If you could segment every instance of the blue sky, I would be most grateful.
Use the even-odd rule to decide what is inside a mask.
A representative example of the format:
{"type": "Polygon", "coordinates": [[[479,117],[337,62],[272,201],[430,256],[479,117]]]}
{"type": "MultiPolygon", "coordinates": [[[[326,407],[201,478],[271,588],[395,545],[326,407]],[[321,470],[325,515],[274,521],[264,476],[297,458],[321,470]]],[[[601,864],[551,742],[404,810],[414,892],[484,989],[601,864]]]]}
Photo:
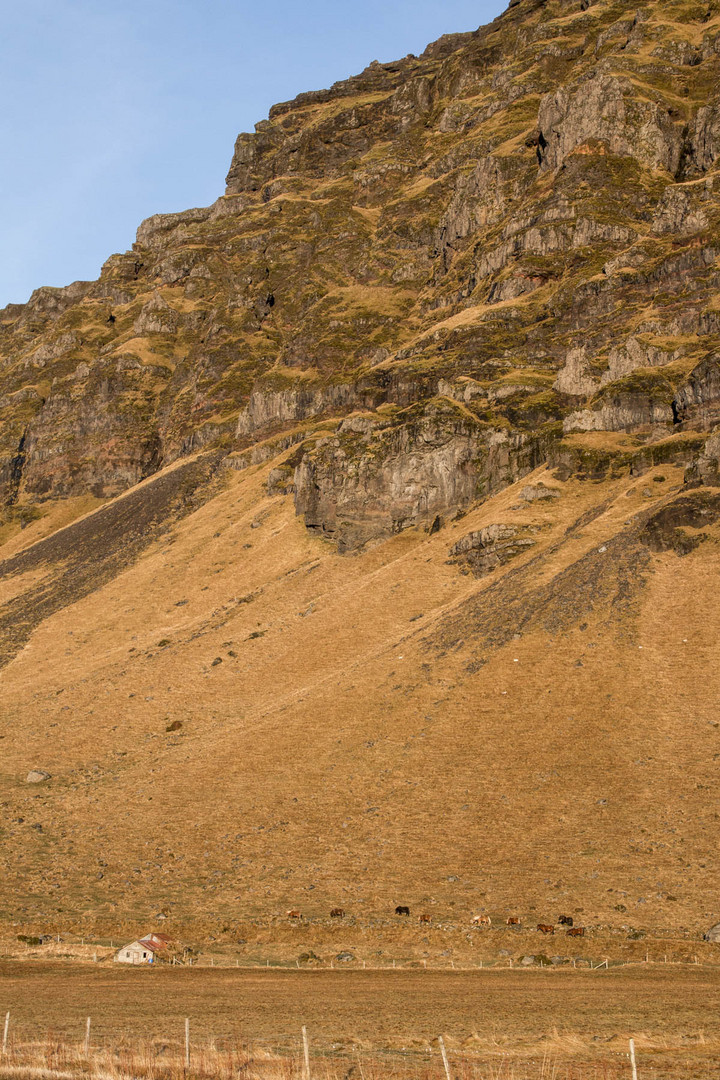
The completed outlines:
{"type": "Polygon", "coordinates": [[[225,0],[0,0],[3,33],[0,39],[0,137],[5,159],[0,178],[0,304],[23,302],[38,285],[64,285],[80,278],[96,278],[107,255],[130,247],[138,224],[146,216],[210,203],[222,193],[236,135],[266,116],[270,106],[305,90],[321,88],[362,70],[371,60],[389,61],[422,49],[443,33],[473,30],[504,10],[505,0],[353,0],[278,0],[263,4],[225,0]]]}

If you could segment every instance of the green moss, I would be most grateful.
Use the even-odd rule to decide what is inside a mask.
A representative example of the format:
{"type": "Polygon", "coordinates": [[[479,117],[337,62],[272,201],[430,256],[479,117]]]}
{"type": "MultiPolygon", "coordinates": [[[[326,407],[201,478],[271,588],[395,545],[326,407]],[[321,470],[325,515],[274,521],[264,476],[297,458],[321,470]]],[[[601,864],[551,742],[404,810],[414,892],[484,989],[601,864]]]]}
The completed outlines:
{"type": "Polygon", "coordinates": [[[669,403],[673,398],[675,391],[673,384],[667,377],[664,369],[651,369],[647,368],[635,371],[615,381],[608,384],[593,398],[592,405],[599,404],[618,395],[640,395],[648,397],[652,400],[658,402],[669,403]]]}

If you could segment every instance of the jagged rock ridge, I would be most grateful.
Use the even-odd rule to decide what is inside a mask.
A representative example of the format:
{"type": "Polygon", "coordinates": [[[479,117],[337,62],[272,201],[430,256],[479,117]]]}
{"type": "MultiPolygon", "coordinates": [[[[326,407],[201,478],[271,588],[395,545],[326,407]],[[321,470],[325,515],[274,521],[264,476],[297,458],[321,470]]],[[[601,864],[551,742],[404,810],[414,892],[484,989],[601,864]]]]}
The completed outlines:
{"type": "MultiPolygon", "coordinates": [[[[486,28],[441,39],[419,56],[372,66],[354,78],[274,107],[253,133],[238,136],[224,194],[211,207],[147,219],[131,252],[109,258],[98,281],[36,291],[26,305],[10,305],[0,314],[1,483],[6,519],[20,520],[37,502],[89,491],[101,499],[116,495],[170,462],[206,446],[224,449],[233,464],[288,449],[280,491],[291,493],[309,528],[335,539],[346,552],[398,530],[452,516],[546,461],[577,467],[578,432],[632,433],[641,462],[654,444],[685,462],[688,431],[710,432],[720,415],[720,310],[719,303],[720,7],[716,0],[668,0],[645,7],[623,0],[520,0],[486,28]]],[[[708,477],[709,452],[695,450],[689,464],[695,481],[708,477]]]]}

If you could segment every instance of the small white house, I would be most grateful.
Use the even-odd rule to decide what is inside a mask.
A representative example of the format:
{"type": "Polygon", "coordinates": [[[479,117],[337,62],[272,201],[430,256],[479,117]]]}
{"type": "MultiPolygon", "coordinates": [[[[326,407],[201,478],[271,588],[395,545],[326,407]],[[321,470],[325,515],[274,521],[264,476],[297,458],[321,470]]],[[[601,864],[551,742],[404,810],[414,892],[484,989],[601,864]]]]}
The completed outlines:
{"type": "Polygon", "coordinates": [[[166,935],[151,933],[142,938],[125,945],[116,953],[114,958],[115,962],[137,965],[138,964],[150,964],[154,963],[158,955],[167,950],[170,940],[166,935]]]}

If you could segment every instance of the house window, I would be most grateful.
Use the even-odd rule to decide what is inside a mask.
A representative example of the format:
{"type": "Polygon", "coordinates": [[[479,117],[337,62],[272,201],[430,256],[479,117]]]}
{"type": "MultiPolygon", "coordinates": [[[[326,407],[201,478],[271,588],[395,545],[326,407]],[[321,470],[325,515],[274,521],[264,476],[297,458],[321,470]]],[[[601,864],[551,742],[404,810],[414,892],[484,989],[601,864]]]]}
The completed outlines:
{"type": "Polygon", "coordinates": [[[147,956],[147,953],[145,952],[143,952],[143,958],[144,960],[147,956]]]}

